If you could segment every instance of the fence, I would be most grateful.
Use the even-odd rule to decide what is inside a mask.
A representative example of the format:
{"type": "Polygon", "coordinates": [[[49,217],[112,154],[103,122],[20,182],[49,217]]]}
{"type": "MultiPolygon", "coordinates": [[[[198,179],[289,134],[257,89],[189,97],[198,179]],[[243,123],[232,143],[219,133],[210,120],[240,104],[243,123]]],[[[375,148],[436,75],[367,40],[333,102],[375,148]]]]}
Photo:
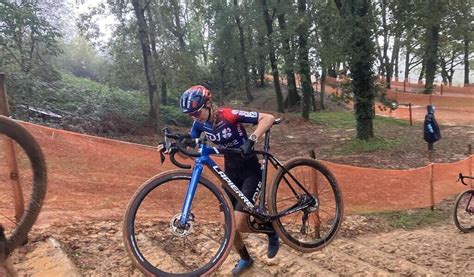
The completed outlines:
{"type": "MultiPolygon", "coordinates": [[[[159,165],[159,153],[152,147],[127,143],[53,129],[28,123],[23,123],[40,143],[45,153],[49,172],[48,194],[41,217],[54,217],[58,214],[66,214],[72,217],[78,216],[94,218],[99,216],[120,217],[128,201],[140,184],[157,173],[176,168],[167,161],[163,165],[159,165]]],[[[473,157],[471,156],[459,162],[447,164],[431,164],[424,167],[408,170],[388,170],[357,167],[324,162],[334,174],[340,185],[343,193],[346,212],[351,213],[358,212],[399,210],[413,208],[428,207],[465,189],[463,185],[455,183],[458,173],[472,174],[473,157]]]]}

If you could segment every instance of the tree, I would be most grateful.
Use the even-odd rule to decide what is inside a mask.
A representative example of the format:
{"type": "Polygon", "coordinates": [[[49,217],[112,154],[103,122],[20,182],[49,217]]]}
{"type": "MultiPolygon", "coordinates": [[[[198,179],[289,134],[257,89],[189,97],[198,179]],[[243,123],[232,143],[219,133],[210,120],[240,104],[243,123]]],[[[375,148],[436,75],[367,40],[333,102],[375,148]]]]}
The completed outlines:
{"type": "Polygon", "coordinates": [[[42,15],[42,10],[35,2],[25,1],[21,1],[20,3],[7,1],[0,1],[0,46],[1,52],[6,52],[3,57],[14,61],[24,73],[30,73],[33,68],[39,64],[47,61],[46,57],[51,56],[57,56],[60,52],[58,41],[61,37],[59,31],[48,22],[42,15]]]}
{"type": "Polygon", "coordinates": [[[352,80],[352,90],[354,94],[355,105],[355,114],[357,122],[357,138],[367,140],[374,136],[373,127],[373,120],[375,113],[373,108],[374,102],[375,92],[373,83],[374,79],[373,69],[374,57],[374,48],[372,38],[372,23],[369,14],[370,5],[369,0],[353,0],[349,1],[335,0],[336,5],[344,19],[346,20],[347,26],[352,26],[350,33],[348,35],[348,48],[350,76],[352,80]]]}
{"type": "Polygon", "coordinates": [[[140,42],[141,47],[143,56],[143,65],[148,87],[148,93],[150,106],[149,115],[157,120],[157,127],[160,128],[161,126],[161,121],[159,117],[160,113],[160,104],[159,96],[157,92],[157,86],[155,77],[154,70],[153,62],[151,56],[149,33],[147,23],[145,17],[145,11],[146,7],[142,1],[138,0],[132,0],[132,3],[137,21],[136,22],[138,29],[138,38],[140,42]]]}
{"type": "Polygon", "coordinates": [[[250,79],[249,75],[248,62],[246,53],[245,40],[244,29],[242,25],[242,21],[241,21],[239,5],[237,0],[234,0],[234,6],[235,12],[234,16],[235,20],[239,33],[240,56],[240,57],[242,61],[242,73],[244,78],[246,95],[249,102],[253,100],[253,97],[250,91],[250,79]]]}
{"type": "Polygon", "coordinates": [[[443,2],[444,1],[432,0],[428,0],[425,5],[425,14],[424,19],[425,31],[424,54],[424,64],[426,79],[424,90],[424,93],[432,93],[434,86],[433,87],[437,67],[439,42],[440,22],[443,15],[441,12],[445,8],[443,2]]]}
{"type": "Polygon", "coordinates": [[[273,80],[274,84],[277,101],[277,111],[284,114],[284,108],[283,97],[279,81],[279,74],[277,60],[275,50],[275,46],[272,38],[273,30],[273,19],[270,15],[268,5],[266,0],[260,0],[261,8],[263,15],[264,22],[267,30],[267,38],[269,50],[270,64],[271,64],[273,80]]]}
{"type": "Polygon", "coordinates": [[[279,28],[280,28],[281,36],[282,49],[284,61],[284,66],[287,77],[287,81],[288,93],[287,97],[284,103],[285,108],[295,107],[300,103],[301,97],[298,95],[297,90],[294,69],[294,56],[293,56],[290,42],[290,38],[292,38],[293,30],[287,27],[287,22],[285,16],[286,12],[291,12],[292,8],[288,1],[284,1],[284,3],[278,0],[277,17],[279,28]]]}
{"type": "Polygon", "coordinates": [[[298,0],[298,16],[300,19],[300,23],[297,29],[298,31],[298,42],[299,46],[298,51],[299,68],[299,72],[301,77],[302,89],[303,93],[302,104],[302,116],[305,120],[309,120],[309,114],[311,105],[312,97],[312,86],[311,81],[309,60],[308,51],[308,41],[307,43],[308,32],[309,18],[306,13],[306,0],[298,0]]]}

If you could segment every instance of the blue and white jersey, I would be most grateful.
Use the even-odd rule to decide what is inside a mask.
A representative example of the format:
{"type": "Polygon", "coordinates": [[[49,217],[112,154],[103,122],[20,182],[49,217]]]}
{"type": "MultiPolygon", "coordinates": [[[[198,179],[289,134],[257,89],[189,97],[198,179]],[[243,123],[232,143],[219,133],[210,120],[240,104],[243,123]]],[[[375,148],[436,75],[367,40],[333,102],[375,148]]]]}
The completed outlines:
{"type": "Polygon", "coordinates": [[[198,138],[203,131],[209,140],[218,145],[230,148],[236,148],[242,145],[248,139],[246,131],[242,124],[242,123],[257,124],[259,115],[258,112],[250,112],[225,108],[219,108],[217,112],[217,118],[214,126],[209,122],[202,123],[195,120],[191,128],[191,136],[194,138],[198,138]]]}

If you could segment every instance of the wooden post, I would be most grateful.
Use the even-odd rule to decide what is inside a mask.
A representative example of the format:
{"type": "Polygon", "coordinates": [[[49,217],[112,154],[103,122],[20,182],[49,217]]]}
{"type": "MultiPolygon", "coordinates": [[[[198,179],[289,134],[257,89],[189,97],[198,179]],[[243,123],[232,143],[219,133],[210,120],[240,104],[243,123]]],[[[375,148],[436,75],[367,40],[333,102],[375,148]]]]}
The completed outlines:
{"type": "Polygon", "coordinates": [[[440,89],[440,94],[442,97],[443,93],[443,84],[441,84],[440,89]]]}
{"type": "Polygon", "coordinates": [[[430,164],[430,191],[431,209],[433,212],[435,203],[434,194],[434,176],[433,178],[434,172],[433,154],[433,150],[429,150],[428,155],[429,160],[430,164]]]}
{"type": "Polygon", "coordinates": [[[413,126],[412,115],[412,104],[410,103],[408,104],[409,108],[409,118],[410,126],[413,126]]]}
{"type": "MultiPolygon", "coordinates": [[[[318,199],[319,199],[319,195],[318,188],[319,184],[318,183],[318,173],[312,171],[309,176],[310,180],[310,184],[309,191],[318,199]]],[[[314,214],[310,214],[309,217],[313,216],[315,218],[313,218],[315,225],[313,226],[315,230],[315,234],[317,238],[321,238],[320,230],[321,224],[321,220],[319,212],[319,208],[314,214]]],[[[316,157],[314,149],[312,149],[309,154],[312,159],[316,159],[316,157]]],[[[310,221],[308,217],[308,220],[310,223],[311,219],[310,221]]]]}
{"type": "MultiPolygon", "coordinates": [[[[24,212],[24,199],[21,187],[18,176],[18,167],[16,159],[16,154],[13,141],[4,136],[2,137],[5,149],[5,161],[4,161],[10,171],[10,181],[15,203],[15,218],[17,222],[19,222],[24,212]]],[[[7,99],[7,94],[5,80],[5,74],[0,72],[0,115],[9,116],[9,108],[7,99]]]]}
{"type": "Polygon", "coordinates": [[[406,78],[403,83],[403,92],[406,92],[406,78]]]}
{"type": "Polygon", "coordinates": [[[0,72],[0,115],[8,116],[9,114],[9,108],[7,98],[6,88],[5,79],[5,74],[0,72]]]}

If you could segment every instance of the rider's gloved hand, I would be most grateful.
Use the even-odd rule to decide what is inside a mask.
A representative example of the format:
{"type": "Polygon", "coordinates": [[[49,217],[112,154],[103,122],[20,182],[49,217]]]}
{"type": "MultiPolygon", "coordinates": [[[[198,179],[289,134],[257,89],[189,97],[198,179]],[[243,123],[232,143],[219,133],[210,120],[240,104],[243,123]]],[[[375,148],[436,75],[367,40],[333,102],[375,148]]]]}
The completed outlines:
{"type": "Polygon", "coordinates": [[[248,139],[244,144],[240,146],[241,151],[242,149],[242,153],[244,156],[248,156],[252,154],[253,153],[255,141],[248,139]]]}
{"type": "Polygon", "coordinates": [[[183,145],[187,147],[194,148],[197,146],[196,141],[195,143],[195,139],[187,138],[183,140],[183,145]]]}

